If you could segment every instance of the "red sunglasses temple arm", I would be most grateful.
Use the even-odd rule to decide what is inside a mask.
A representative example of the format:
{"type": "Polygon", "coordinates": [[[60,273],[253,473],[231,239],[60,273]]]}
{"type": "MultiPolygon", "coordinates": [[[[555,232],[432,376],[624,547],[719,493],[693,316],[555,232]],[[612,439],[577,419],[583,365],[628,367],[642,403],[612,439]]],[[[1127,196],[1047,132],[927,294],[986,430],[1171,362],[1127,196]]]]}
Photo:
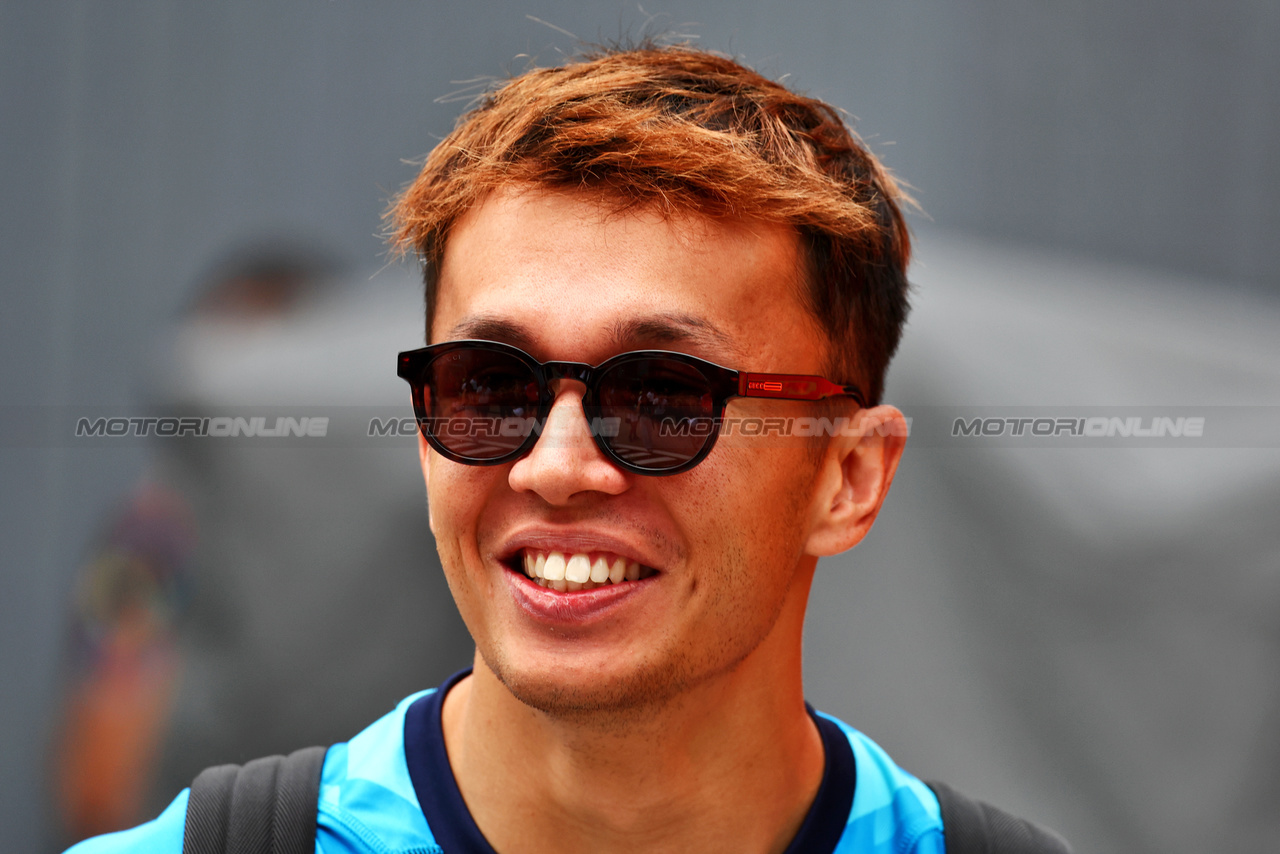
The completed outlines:
{"type": "Polygon", "coordinates": [[[860,406],[865,406],[865,401],[859,389],[853,385],[841,385],[818,376],[740,372],[738,396],[795,400],[817,400],[838,396],[848,396],[854,398],[860,406]]]}

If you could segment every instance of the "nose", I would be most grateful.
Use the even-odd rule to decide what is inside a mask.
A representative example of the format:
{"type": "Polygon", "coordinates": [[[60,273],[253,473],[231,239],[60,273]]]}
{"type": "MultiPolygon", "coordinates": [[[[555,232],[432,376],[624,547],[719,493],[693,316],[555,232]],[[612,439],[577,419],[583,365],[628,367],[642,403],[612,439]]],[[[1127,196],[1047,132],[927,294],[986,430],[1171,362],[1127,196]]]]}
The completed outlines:
{"type": "Polygon", "coordinates": [[[578,380],[562,379],[554,384],[556,395],[542,431],[531,452],[515,462],[509,473],[509,484],[514,491],[535,493],[553,506],[564,506],[572,503],[575,497],[594,492],[610,495],[620,494],[629,487],[631,475],[616,467],[600,450],[594,440],[582,406],[585,385],[578,380]]]}

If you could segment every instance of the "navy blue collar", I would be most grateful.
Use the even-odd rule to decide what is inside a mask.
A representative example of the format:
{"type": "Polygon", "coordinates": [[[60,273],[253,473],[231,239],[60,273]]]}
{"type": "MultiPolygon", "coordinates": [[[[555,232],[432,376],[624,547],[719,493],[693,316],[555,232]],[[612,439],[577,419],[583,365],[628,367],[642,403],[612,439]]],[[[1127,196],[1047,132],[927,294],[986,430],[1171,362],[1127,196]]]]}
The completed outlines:
{"type": "MultiPolygon", "coordinates": [[[[442,703],[449,690],[472,671],[468,668],[452,676],[436,691],[415,701],[406,712],[404,736],[405,753],[410,777],[425,817],[437,842],[446,854],[496,854],[475,823],[461,796],[446,753],[441,720],[442,703]]],[[[821,735],[825,756],[823,777],[816,798],[798,832],[783,854],[827,854],[833,852],[848,821],[856,782],[856,769],[853,754],[847,739],[835,723],[814,713],[810,706],[809,711],[821,735]]]]}

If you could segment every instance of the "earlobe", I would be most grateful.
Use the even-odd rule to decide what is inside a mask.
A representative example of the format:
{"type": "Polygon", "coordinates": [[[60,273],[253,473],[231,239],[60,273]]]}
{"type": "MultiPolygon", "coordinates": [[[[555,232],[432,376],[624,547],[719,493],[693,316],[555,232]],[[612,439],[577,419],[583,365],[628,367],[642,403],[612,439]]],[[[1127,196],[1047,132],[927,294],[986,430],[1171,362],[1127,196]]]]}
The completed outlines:
{"type": "Polygon", "coordinates": [[[859,411],[850,434],[833,437],[823,463],[813,507],[814,516],[806,546],[806,553],[816,556],[826,556],[840,553],[858,544],[870,529],[889,490],[906,441],[907,425],[903,414],[893,406],[878,406],[871,409],[859,411]]]}

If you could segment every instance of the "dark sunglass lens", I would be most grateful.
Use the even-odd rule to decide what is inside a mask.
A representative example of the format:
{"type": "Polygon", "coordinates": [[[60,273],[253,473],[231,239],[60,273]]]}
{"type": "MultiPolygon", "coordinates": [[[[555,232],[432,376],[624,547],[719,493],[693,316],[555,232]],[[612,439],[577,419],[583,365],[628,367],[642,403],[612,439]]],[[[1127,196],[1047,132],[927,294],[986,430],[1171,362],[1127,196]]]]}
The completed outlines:
{"type": "Polygon", "coordinates": [[[475,459],[497,459],[519,448],[533,430],[538,409],[539,393],[535,376],[531,368],[513,354],[479,348],[450,350],[438,356],[427,369],[425,403],[429,432],[444,447],[456,454],[475,459]]]}
{"type": "Polygon", "coordinates": [[[711,439],[716,429],[713,394],[709,382],[695,366],[674,359],[647,358],[622,362],[600,378],[597,395],[602,423],[597,426],[610,448],[627,463],[648,469],[659,470],[675,468],[695,458],[711,439]]]}

